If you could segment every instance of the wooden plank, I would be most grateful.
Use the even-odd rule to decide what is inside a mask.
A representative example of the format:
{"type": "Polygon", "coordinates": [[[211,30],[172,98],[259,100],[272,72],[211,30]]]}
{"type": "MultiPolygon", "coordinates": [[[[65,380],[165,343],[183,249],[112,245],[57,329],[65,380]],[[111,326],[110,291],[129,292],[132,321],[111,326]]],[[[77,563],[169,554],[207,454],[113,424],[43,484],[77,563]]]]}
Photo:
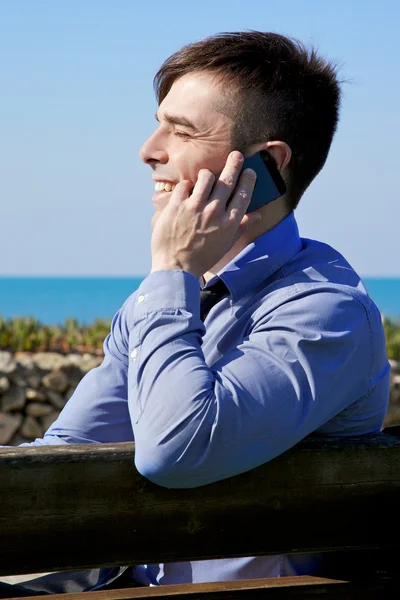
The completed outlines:
{"type": "Polygon", "coordinates": [[[112,565],[139,564],[198,559],[354,548],[396,548],[399,539],[398,510],[400,495],[400,428],[391,428],[390,433],[356,438],[308,438],[286,453],[253,471],[200,488],[187,490],[170,490],[154,485],[138,474],[133,465],[134,444],[86,445],[8,449],[0,451],[0,475],[2,486],[0,501],[0,574],[6,575],[112,565]]]}
{"type": "MultiPolygon", "coordinates": [[[[376,598],[395,598],[399,582],[391,580],[379,580],[350,582],[305,576],[293,577],[260,579],[199,584],[179,585],[126,589],[107,590],[92,592],[57,594],[51,595],[52,600],[130,600],[158,598],[169,598],[177,600],[292,600],[307,600],[314,597],[335,600],[339,597],[343,600],[376,600],[376,598]]],[[[48,595],[41,595],[34,598],[48,598],[48,595]]],[[[7,600],[16,600],[15,597],[7,600]]]]}

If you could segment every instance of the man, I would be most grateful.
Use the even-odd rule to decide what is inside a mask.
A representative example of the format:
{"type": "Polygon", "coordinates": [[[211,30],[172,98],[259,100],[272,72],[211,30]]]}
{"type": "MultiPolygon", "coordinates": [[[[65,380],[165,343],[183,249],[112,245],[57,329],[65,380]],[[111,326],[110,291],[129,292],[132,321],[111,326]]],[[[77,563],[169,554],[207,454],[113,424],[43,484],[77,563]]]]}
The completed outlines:
{"type": "MultiPolygon", "coordinates": [[[[102,365],[87,374],[55,423],[36,444],[136,442],[135,465],[143,475],[161,486],[180,488],[200,486],[249,470],[280,454],[313,432],[336,436],[380,432],[388,404],[389,370],[381,319],[357,274],[339,253],[327,245],[299,237],[293,212],[303,193],[325,163],[338,120],[340,91],[334,67],[295,41],[276,34],[255,32],[221,34],[185,47],[166,61],[154,78],[158,97],[157,128],[141,149],[141,159],[151,167],[155,183],[151,272],[113,319],[111,331],[104,344],[105,357],[102,365]],[[288,190],[284,196],[251,214],[245,214],[256,179],[252,170],[238,177],[245,156],[267,150],[283,176],[288,190]],[[227,292],[201,322],[200,316],[200,290],[223,280],[227,292]]],[[[130,572],[132,579],[144,585],[288,575],[295,572],[291,559],[277,556],[133,567],[130,572]]]]}

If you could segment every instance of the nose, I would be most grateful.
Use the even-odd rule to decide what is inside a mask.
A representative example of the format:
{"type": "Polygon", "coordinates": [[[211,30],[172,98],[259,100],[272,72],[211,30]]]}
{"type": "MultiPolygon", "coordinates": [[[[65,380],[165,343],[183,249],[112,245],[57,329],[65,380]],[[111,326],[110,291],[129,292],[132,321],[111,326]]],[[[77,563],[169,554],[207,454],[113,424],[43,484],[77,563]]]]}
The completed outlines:
{"type": "Polygon", "coordinates": [[[139,154],[141,160],[145,163],[151,166],[157,163],[161,163],[164,164],[168,162],[168,155],[163,143],[162,137],[158,129],[144,142],[141,148],[139,154]]]}

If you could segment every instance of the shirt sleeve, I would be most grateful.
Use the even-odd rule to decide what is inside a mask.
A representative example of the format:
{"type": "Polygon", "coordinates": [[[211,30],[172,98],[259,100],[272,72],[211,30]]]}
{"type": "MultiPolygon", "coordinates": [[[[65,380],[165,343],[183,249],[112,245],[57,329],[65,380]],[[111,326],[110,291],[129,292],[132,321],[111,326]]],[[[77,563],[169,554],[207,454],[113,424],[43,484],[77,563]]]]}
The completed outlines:
{"type": "Polygon", "coordinates": [[[100,366],[89,371],[82,380],[55,422],[50,427],[42,438],[38,438],[34,442],[20,445],[25,446],[119,442],[133,441],[133,432],[129,414],[127,397],[128,357],[128,324],[126,313],[134,301],[135,295],[133,293],[113,319],[110,332],[104,342],[104,360],[100,366]]]}
{"type": "Polygon", "coordinates": [[[143,475],[162,486],[179,488],[200,486],[250,470],[276,457],[316,430],[367,391],[368,374],[359,365],[371,367],[371,335],[364,307],[348,293],[328,289],[287,299],[271,314],[265,312],[254,319],[249,334],[212,366],[207,365],[201,348],[205,327],[199,317],[199,283],[195,277],[182,271],[160,271],[152,273],[142,284],[133,311],[134,327],[130,336],[129,384],[136,444],[136,466],[143,475]]]}

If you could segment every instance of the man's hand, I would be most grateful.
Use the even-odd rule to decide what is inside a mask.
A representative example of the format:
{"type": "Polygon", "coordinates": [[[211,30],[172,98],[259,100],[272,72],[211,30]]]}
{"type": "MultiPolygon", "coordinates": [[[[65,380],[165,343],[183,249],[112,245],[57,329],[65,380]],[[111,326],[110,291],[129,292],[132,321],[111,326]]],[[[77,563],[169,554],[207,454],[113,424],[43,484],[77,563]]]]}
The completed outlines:
{"type": "Polygon", "coordinates": [[[234,151],[229,156],[225,167],[217,181],[214,175],[207,169],[201,169],[191,195],[192,184],[188,181],[182,181],[175,187],[168,204],[155,222],[151,240],[152,258],[152,271],[176,269],[186,271],[199,278],[210,269],[227,253],[246,230],[249,225],[259,220],[261,216],[257,210],[248,215],[245,214],[250,202],[257,175],[251,170],[245,170],[238,182],[238,176],[244,160],[240,152],[234,151]]]}

